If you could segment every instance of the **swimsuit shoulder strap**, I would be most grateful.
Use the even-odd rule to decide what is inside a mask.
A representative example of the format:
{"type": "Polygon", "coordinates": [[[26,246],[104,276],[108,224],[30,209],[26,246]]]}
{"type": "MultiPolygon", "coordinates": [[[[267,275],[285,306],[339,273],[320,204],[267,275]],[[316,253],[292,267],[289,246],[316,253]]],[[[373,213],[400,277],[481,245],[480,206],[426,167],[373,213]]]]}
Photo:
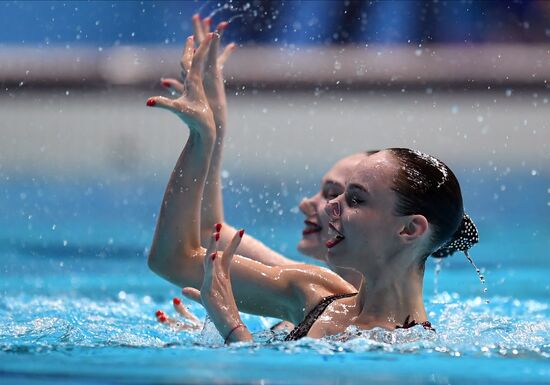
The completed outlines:
{"type": "Polygon", "coordinates": [[[348,293],[346,294],[332,295],[324,298],[321,302],[308,313],[302,322],[301,322],[286,336],[285,341],[294,341],[302,338],[306,336],[311,328],[315,322],[322,314],[329,305],[336,300],[351,297],[356,295],[358,293],[348,293]]]}

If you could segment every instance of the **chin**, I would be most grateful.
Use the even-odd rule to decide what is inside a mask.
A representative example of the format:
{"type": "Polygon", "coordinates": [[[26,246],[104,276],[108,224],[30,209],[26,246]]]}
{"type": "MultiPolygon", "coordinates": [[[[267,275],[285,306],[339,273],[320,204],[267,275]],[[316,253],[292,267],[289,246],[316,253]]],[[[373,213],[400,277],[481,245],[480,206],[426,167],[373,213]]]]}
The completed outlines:
{"type": "Polygon", "coordinates": [[[326,259],[326,248],[318,242],[312,242],[303,238],[298,244],[297,248],[300,253],[304,255],[318,260],[325,261],[326,259]]]}
{"type": "Polygon", "coordinates": [[[338,249],[339,248],[335,246],[336,250],[332,249],[327,249],[326,254],[326,259],[329,264],[336,267],[348,267],[346,263],[345,253],[343,253],[338,249]]]}

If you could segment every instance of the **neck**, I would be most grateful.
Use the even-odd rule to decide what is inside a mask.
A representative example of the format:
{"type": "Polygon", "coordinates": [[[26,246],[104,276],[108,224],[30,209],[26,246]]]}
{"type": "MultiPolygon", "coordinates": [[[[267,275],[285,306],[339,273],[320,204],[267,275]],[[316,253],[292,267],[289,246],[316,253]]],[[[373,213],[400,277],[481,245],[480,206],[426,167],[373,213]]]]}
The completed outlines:
{"type": "Polygon", "coordinates": [[[346,281],[355,287],[359,291],[363,283],[363,274],[353,269],[349,268],[335,267],[331,267],[332,270],[339,275],[346,281]]]}
{"type": "Polygon", "coordinates": [[[428,320],[424,306],[422,293],[423,285],[423,269],[413,263],[406,269],[397,267],[393,268],[386,268],[375,273],[364,274],[365,280],[359,291],[357,299],[360,306],[360,312],[356,322],[374,327],[379,326],[394,330],[396,325],[403,325],[409,316],[409,322],[413,320],[420,323],[428,320]]]}

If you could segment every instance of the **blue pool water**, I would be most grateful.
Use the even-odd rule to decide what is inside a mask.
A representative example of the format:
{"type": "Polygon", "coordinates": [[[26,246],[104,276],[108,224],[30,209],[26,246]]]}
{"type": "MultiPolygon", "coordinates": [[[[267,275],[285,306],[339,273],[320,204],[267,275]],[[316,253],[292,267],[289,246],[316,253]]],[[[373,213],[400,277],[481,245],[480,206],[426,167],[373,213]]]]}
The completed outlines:
{"type": "MultiPolygon", "coordinates": [[[[156,322],[154,314],[158,308],[172,315],[171,300],[180,290],[147,271],[146,256],[165,182],[164,176],[148,181],[91,179],[6,178],[0,192],[0,376],[2,384],[67,383],[203,383],[304,384],[388,382],[413,384],[486,383],[490,379],[498,383],[549,383],[550,373],[550,299],[549,264],[550,236],[550,178],[539,173],[536,178],[526,173],[506,176],[505,180],[463,169],[459,172],[468,209],[479,225],[482,242],[471,254],[487,276],[486,294],[469,262],[457,255],[444,261],[436,283],[433,260],[428,266],[425,281],[425,299],[431,320],[438,332],[434,334],[419,328],[390,332],[379,330],[365,332],[349,331],[348,338],[317,340],[306,339],[288,344],[262,330],[275,321],[246,315],[243,319],[255,333],[255,343],[224,347],[211,325],[196,333],[177,333],[156,322]]],[[[315,190],[313,175],[309,191],[290,186],[280,195],[281,184],[239,180],[246,188],[226,190],[227,219],[293,258],[300,258],[295,250],[302,221],[295,208],[299,198],[315,190]]],[[[189,305],[201,317],[205,313],[199,306],[189,305]]]]}

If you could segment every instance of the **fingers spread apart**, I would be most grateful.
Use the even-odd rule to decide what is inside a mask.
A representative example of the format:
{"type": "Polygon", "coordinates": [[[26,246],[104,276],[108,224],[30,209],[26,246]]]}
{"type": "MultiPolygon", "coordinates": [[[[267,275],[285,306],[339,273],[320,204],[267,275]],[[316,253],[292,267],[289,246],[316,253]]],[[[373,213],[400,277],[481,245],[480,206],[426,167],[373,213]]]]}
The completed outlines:
{"type": "Polygon", "coordinates": [[[223,252],[221,262],[223,272],[229,277],[229,274],[231,263],[235,253],[244,235],[244,229],[240,229],[242,230],[237,231],[233,237],[231,241],[223,252]]]}
{"type": "Polygon", "coordinates": [[[204,28],[199,15],[195,14],[192,18],[193,29],[195,38],[197,42],[197,44],[200,44],[203,40],[205,36],[204,28]]]}
{"type": "Polygon", "coordinates": [[[176,312],[189,321],[193,324],[197,325],[197,326],[201,324],[200,320],[187,308],[179,298],[175,297],[173,300],[173,305],[176,312]]]}
{"type": "Polygon", "coordinates": [[[222,227],[215,226],[215,230],[212,234],[210,240],[208,248],[207,248],[203,263],[204,263],[204,272],[205,274],[204,281],[210,280],[212,272],[214,262],[218,256],[217,249],[218,251],[218,242],[220,238],[220,233],[217,229],[222,227]]]}
{"type": "Polygon", "coordinates": [[[203,40],[200,44],[195,53],[192,59],[191,67],[188,72],[188,77],[196,77],[197,81],[201,81],[202,73],[207,53],[213,40],[218,38],[219,34],[209,33],[203,40]]]}
{"type": "Polygon", "coordinates": [[[182,71],[182,77],[185,78],[191,67],[193,57],[194,49],[194,43],[195,39],[193,36],[189,36],[186,40],[183,52],[182,51],[182,56],[180,60],[180,64],[182,71]]]}
{"type": "Polygon", "coordinates": [[[216,224],[204,259],[205,281],[210,280],[215,272],[213,271],[219,263],[222,273],[227,277],[229,276],[229,271],[232,260],[244,234],[244,229],[237,231],[225,249],[220,257],[217,251],[218,249],[218,242],[220,238],[221,224],[216,224]]]}
{"type": "Polygon", "coordinates": [[[177,331],[190,330],[195,330],[200,326],[197,324],[188,324],[181,322],[174,318],[169,316],[159,309],[156,314],[157,321],[168,326],[173,329],[177,331]]]}
{"type": "Polygon", "coordinates": [[[184,84],[177,80],[178,79],[168,78],[162,78],[161,81],[162,86],[169,89],[174,92],[181,94],[183,94],[185,89],[184,84]]]}
{"type": "Polygon", "coordinates": [[[228,58],[237,47],[238,46],[234,43],[229,43],[224,49],[224,50],[218,59],[218,66],[223,69],[223,66],[227,60],[228,58]]]}
{"type": "Polygon", "coordinates": [[[182,293],[185,297],[194,301],[202,305],[201,295],[200,291],[194,288],[190,287],[187,287],[182,289],[182,293]]]}

